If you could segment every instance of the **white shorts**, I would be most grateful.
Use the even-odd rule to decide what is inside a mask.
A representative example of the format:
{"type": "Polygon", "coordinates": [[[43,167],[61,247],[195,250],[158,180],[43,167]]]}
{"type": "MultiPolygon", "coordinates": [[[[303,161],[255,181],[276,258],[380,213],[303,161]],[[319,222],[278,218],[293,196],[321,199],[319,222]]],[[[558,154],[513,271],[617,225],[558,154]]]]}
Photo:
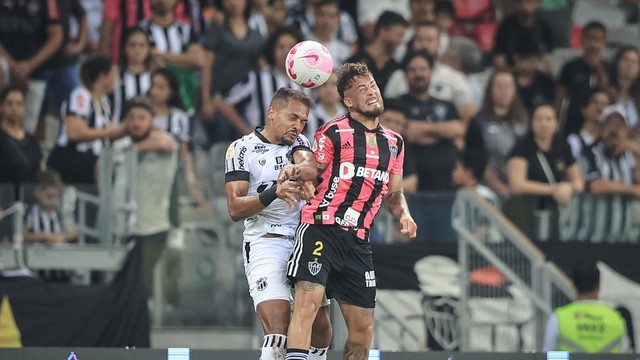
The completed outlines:
{"type": "Polygon", "coordinates": [[[272,300],[285,300],[289,301],[291,296],[291,286],[286,276],[286,271],[287,263],[293,247],[293,238],[282,237],[272,238],[260,237],[244,243],[243,252],[243,256],[245,271],[249,287],[249,291],[254,303],[255,308],[262,302],[272,300]]]}
{"type": "MultiPolygon", "coordinates": [[[[254,310],[262,302],[273,300],[284,300],[293,301],[292,291],[292,287],[286,275],[287,263],[293,248],[294,241],[293,237],[280,237],[274,238],[260,237],[244,243],[243,250],[243,257],[245,272],[248,283],[250,296],[252,297],[254,305],[254,310]]],[[[326,306],[330,305],[330,300],[324,296],[320,306],[326,306]]]]}

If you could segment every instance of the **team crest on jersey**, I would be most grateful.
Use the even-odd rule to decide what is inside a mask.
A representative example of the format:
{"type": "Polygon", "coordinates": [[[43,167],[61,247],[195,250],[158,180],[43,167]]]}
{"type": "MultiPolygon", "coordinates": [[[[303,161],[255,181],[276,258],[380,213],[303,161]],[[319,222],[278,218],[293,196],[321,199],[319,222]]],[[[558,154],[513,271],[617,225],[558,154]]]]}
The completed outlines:
{"type": "Polygon", "coordinates": [[[445,119],[447,112],[447,107],[443,104],[439,104],[435,106],[434,111],[439,120],[444,119],[445,119]]]}
{"type": "Polygon", "coordinates": [[[262,166],[264,166],[266,163],[266,159],[262,159],[257,162],[262,166]]]}
{"type": "Polygon", "coordinates": [[[225,156],[226,160],[232,160],[235,154],[235,146],[232,144],[228,149],[225,156]]]}
{"type": "Polygon", "coordinates": [[[366,141],[367,145],[373,147],[377,147],[377,143],[376,134],[366,134],[366,141]]]}
{"type": "Polygon", "coordinates": [[[263,278],[258,279],[256,283],[257,289],[258,291],[262,291],[266,289],[268,285],[266,277],[261,277],[263,278]]]}
{"type": "Polygon", "coordinates": [[[389,150],[391,154],[394,159],[397,158],[398,152],[398,147],[394,145],[389,145],[389,150]]]}
{"type": "Polygon", "coordinates": [[[317,275],[320,271],[322,267],[322,264],[317,262],[317,260],[314,260],[312,263],[311,260],[308,264],[308,268],[310,273],[314,276],[317,275]]]}

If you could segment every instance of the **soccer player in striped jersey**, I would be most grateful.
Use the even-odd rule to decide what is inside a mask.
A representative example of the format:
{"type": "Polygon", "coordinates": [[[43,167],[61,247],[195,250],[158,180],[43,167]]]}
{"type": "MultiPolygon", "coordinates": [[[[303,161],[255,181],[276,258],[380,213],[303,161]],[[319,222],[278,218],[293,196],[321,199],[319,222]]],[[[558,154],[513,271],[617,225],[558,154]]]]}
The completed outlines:
{"type": "Polygon", "coordinates": [[[301,223],[297,229],[293,253],[288,263],[287,274],[296,284],[294,309],[288,333],[286,360],[307,360],[309,356],[312,322],[324,296],[338,300],[348,331],[343,359],[366,360],[373,335],[373,318],[376,294],[376,283],[369,234],[375,216],[384,200],[388,211],[401,222],[402,233],[411,237],[416,237],[417,227],[409,212],[402,188],[404,141],[400,135],[379,124],[379,117],[384,109],[381,93],[373,76],[364,63],[346,63],[338,69],[337,89],[349,113],[324,125],[316,132],[313,149],[318,166],[320,182],[315,196],[301,211],[301,223]]]}
{"type": "MultiPolygon", "coordinates": [[[[301,133],[306,123],[312,100],[301,91],[281,87],[273,96],[268,110],[266,125],[232,143],[228,148],[225,161],[225,187],[229,214],[234,221],[244,220],[244,264],[250,292],[265,335],[261,353],[261,360],[280,360],[284,358],[287,333],[290,316],[290,303],[291,289],[286,276],[287,263],[292,250],[295,230],[299,223],[300,210],[304,200],[313,197],[313,186],[309,183],[317,178],[317,165],[307,139],[301,133]]],[[[315,360],[325,359],[331,336],[328,301],[323,302],[322,295],[317,307],[323,308],[313,315],[316,321],[312,319],[314,339],[310,340],[315,360]]]]}

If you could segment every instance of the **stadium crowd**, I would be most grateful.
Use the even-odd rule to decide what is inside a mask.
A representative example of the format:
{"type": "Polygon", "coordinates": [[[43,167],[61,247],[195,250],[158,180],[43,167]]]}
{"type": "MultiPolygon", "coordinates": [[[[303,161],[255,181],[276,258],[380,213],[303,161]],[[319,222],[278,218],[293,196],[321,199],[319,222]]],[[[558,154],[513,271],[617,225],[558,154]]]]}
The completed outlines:
{"type": "MultiPolygon", "coordinates": [[[[4,0],[0,4],[0,183],[18,184],[37,181],[39,170],[55,170],[66,184],[96,184],[96,162],[107,144],[129,138],[142,147],[125,120],[126,102],[137,96],[148,98],[155,127],[171,135],[184,182],[195,202],[206,202],[207,196],[193,166],[192,150],[229,142],[264,124],[269,99],[280,86],[301,89],[286,76],[284,60],[289,49],[304,38],[321,42],[331,51],[336,67],[345,62],[365,61],[385,96],[384,123],[400,132],[409,144],[405,161],[405,192],[451,191],[462,185],[451,176],[458,159],[471,159],[479,181],[501,201],[522,193],[536,196],[535,209],[551,209],[568,204],[576,193],[587,192],[640,198],[636,161],[640,153],[638,115],[640,104],[640,55],[637,47],[607,42],[608,27],[597,21],[573,25],[569,22],[574,0],[469,1],[427,0],[349,1],[319,0],[4,0]],[[560,58],[555,50],[574,47],[575,58],[560,58]],[[483,156],[466,156],[469,151],[483,156]]],[[[304,134],[311,138],[317,127],[345,112],[332,77],[323,87],[306,91],[316,101],[304,134]]],[[[621,1],[630,21],[636,21],[637,6],[621,1]]],[[[416,209],[415,217],[429,215],[416,209]]]]}

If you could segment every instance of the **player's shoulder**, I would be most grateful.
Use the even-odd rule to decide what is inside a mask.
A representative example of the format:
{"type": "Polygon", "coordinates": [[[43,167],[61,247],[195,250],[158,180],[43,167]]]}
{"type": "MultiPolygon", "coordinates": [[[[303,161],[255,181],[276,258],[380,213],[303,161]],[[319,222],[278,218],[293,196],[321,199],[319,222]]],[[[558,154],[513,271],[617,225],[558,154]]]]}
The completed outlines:
{"type": "Polygon", "coordinates": [[[297,138],[291,146],[291,147],[295,149],[295,148],[304,147],[309,148],[310,146],[310,142],[308,138],[304,135],[303,134],[299,134],[297,138]]]}
{"type": "Polygon", "coordinates": [[[334,119],[322,125],[317,129],[317,133],[325,133],[329,131],[331,129],[337,129],[342,128],[346,126],[349,126],[349,119],[347,115],[345,114],[334,119]]]}
{"type": "Polygon", "coordinates": [[[384,136],[388,139],[403,141],[403,139],[402,135],[395,131],[383,125],[380,125],[381,131],[383,135],[384,136]]]}

